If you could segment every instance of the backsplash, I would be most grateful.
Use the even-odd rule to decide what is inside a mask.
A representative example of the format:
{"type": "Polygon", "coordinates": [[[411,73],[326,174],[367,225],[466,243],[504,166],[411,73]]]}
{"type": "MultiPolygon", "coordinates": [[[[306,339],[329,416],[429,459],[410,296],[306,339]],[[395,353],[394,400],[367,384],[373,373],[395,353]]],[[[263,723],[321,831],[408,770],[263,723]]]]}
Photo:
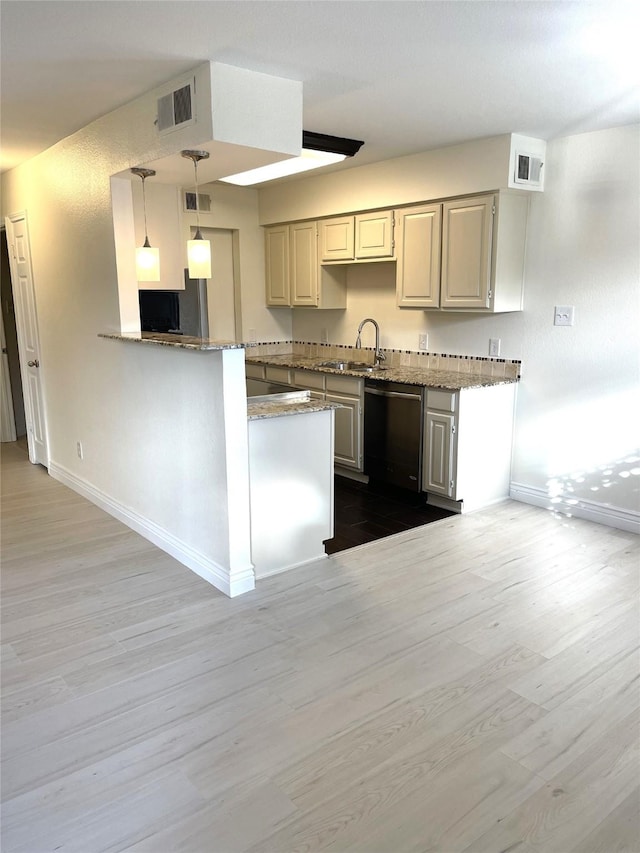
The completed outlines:
{"type": "MultiPolygon", "coordinates": [[[[446,370],[450,372],[517,379],[521,378],[522,361],[507,359],[435,353],[385,348],[386,364],[393,367],[413,367],[434,370],[446,370]]],[[[244,344],[256,355],[264,356],[291,353],[302,356],[352,360],[354,355],[355,347],[351,346],[299,341],[282,341],[278,342],[253,342],[244,344]]],[[[374,362],[374,348],[362,347],[358,352],[359,360],[374,362]]]]}

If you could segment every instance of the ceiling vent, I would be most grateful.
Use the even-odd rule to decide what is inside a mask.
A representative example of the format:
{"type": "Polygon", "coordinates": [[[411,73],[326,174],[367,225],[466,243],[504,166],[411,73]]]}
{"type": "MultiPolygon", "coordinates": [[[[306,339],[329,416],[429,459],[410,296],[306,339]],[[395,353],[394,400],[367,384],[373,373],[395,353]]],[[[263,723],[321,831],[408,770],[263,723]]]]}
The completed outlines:
{"type": "Polygon", "coordinates": [[[514,168],[513,181],[515,185],[535,187],[542,187],[542,174],[543,162],[541,158],[528,154],[516,152],[514,162],[514,168]]]}
{"type": "Polygon", "coordinates": [[[190,80],[188,83],[158,99],[157,104],[157,128],[159,134],[167,133],[194,123],[195,80],[190,80]]]}
{"type": "Polygon", "coordinates": [[[211,195],[203,193],[198,193],[198,204],[196,208],[196,193],[185,191],[184,194],[184,211],[190,211],[211,212],[211,195]]]}

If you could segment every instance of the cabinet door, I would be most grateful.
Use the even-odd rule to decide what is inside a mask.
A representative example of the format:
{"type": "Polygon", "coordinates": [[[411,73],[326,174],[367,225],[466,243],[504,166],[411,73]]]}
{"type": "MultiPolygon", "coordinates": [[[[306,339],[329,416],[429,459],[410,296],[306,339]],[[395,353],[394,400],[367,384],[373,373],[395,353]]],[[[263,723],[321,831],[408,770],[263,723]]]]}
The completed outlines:
{"type": "Polygon", "coordinates": [[[289,252],[289,226],[283,226],[276,226],[265,229],[265,248],[266,268],[265,272],[266,286],[266,304],[270,306],[290,306],[289,252]]]}
{"type": "Polygon", "coordinates": [[[427,411],[425,421],[425,443],[423,479],[423,491],[431,492],[453,498],[455,494],[454,469],[454,462],[453,457],[455,444],[454,435],[455,415],[427,411]]]}
{"type": "Polygon", "coordinates": [[[311,306],[316,307],[318,303],[318,272],[317,249],[317,227],[316,222],[293,223],[290,227],[289,238],[291,289],[291,306],[311,306]]]}
{"type": "Polygon", "coordinates": [[[397,243],[396,295],[398,307],[437,308],[440,304],[441,230],[442,208],[440,204],[408,208],[397,213],[398,238],[397,243]]]}
{"type": "Polygon", "coordinates": [[[326,220],[320,220],[319,225],[321,262],[327,262],[338,260],[349,260],[354,258],[354,216],[348,216],[326,220]]]}
{"type": "Polygon", "coordinates": [[[373,258],[392,257],[394,252],[393,237],[393,210],[366,214],[360,214],[355,217],[355,258],[359,259],[366,258],[373,258]]]}
{"type": "Polygon", "coordinates": [[[347,397],[326,392],[326,402],[340,403],[341,407],[335,410],[335,451],[334,460],[336,464],[362,471],[361,432],[361,403],[360,398],[347,397]]]}
{"type": "Polygon", "coordinates": [[[494,196],[484,196],[443,203],[443,231],[441,308],[489,308],[491,296],[491,252],[494,196]]]}

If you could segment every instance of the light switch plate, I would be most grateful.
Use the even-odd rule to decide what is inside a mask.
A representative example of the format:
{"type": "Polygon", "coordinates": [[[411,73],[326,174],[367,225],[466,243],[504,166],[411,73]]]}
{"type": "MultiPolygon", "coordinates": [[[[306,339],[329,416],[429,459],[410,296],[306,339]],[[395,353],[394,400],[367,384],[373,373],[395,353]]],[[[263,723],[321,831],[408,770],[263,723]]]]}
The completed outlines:
{"type": "Polygon", "coordinates": [[[555,306],[554,313],[554,326],[574,326],[574,316],[575,310],[574,306],[555,306]]]}
{"type": "Polygon", "coordinates": [[[425,352],[428,348],[428,334],[422,332],[419,336],[419,349],[425,352]]]}
{"type": "Polygon", "coordinates": [[[489,339],[489,357],[496,357],[500,356],[501,339],[497,338],[498,339],[489,339]]]}

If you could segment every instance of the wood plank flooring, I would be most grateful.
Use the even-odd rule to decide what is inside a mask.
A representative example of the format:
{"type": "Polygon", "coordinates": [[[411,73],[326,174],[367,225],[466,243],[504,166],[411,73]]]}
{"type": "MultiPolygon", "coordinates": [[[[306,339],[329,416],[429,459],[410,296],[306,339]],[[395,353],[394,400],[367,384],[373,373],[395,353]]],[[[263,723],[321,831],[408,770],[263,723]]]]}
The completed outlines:
{"type": "Polygon", "coordinates": [[[2,445],[2,850],[6,853],[133,851],[203,853],[326,851],[469,853],[639,853],[639,537],[512,502],[466,516],[454,516],[334,555],[302,570],[263,580],[256,591],[231,601],[169,557],[31,464],[18,445],[2,445]]]}

